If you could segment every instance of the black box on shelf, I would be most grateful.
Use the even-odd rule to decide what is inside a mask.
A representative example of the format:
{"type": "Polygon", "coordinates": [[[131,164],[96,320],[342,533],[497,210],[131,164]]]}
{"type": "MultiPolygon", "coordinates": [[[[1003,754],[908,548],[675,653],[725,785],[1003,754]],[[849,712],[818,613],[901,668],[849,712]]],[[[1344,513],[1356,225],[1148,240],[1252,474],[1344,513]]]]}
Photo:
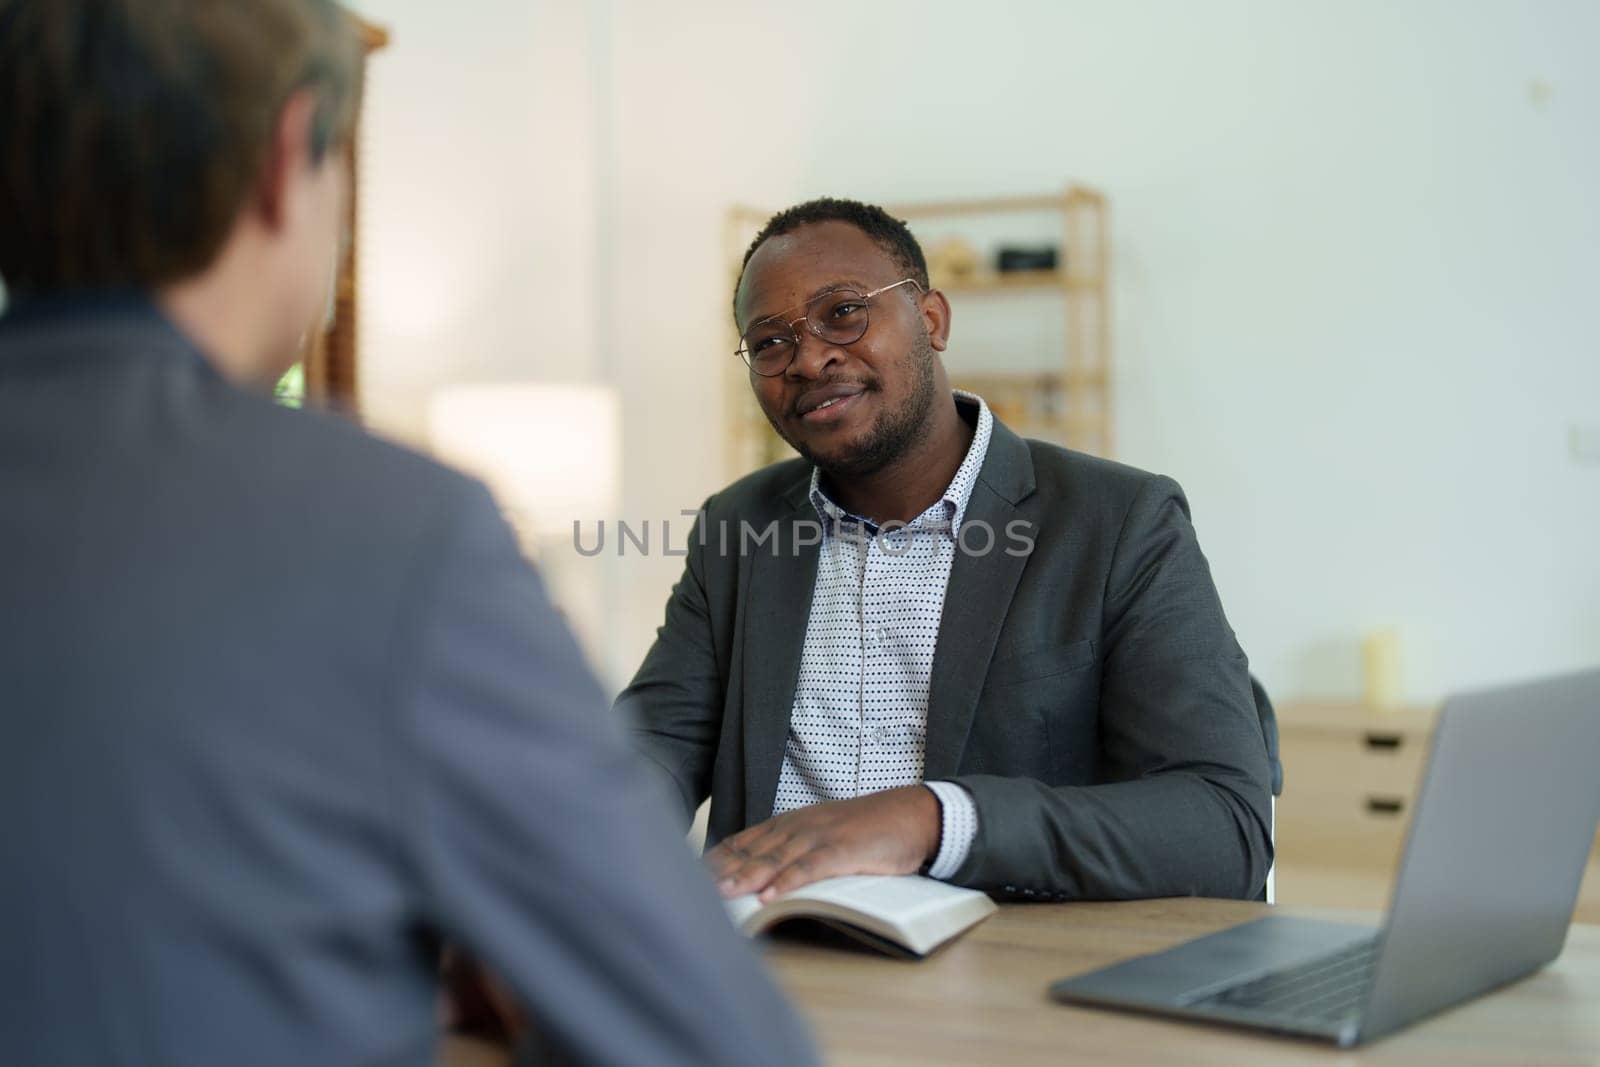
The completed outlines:
{"type": "Polygon", "coordinates": [[[1054,246],[1030,247],[1003,246],[998,250],[997,261],[998,272],[1005,273],[1032,271],[1045,271],[1057,269],[1059,257],[1058,249],[1054,246]]]}

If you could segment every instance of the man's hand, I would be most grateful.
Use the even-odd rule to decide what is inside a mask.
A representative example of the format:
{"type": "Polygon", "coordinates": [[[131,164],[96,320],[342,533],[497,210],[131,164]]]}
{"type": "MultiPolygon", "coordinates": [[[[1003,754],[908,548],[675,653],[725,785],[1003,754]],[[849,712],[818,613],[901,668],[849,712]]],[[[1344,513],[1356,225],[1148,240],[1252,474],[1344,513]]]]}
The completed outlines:
{"type": "Polygon", "coordinates": [[[914,874],[937,855],[941,836],[941,811],[937,796],[923,785],[914,785],[841,801],[821,802],[780,815],[723,840],[707,857],[722,896],[729,898],[755,892],[763,903],[805,884],[829,877],[857,874],[914,874]]]}
{"type": "Polygon", "coordinates": [[[518,1007],[516,1000],[500,981],[458,949],[446,946],[441,959],[441,992],[439,1010],[441,1025],[448,1031],[473,1035],[513,1045],[531,1031],[527,1018],[518,1007]]]}

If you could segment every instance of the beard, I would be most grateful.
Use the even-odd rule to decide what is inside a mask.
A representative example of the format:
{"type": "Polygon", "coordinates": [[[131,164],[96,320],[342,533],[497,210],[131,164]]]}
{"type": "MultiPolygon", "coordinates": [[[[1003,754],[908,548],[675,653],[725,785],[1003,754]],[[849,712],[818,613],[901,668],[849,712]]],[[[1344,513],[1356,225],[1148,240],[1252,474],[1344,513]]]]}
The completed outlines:
{"type": "MultiPolygon", "coordinates": [[[[777,422],[769,416],[775,430],[804,458],[832,478],[858,478],[875,474],[909,453],[922,436],[937,399],[934,351],[925,329],[919,335],[899,369],[911,383],[910,391],[903,403],[893,410],[883,411],[861,437],[825,454],[818,452],[789,436],[777,422]]],[[[882,392],[881,379],[864,383],[867,392],[882,392]]]]}

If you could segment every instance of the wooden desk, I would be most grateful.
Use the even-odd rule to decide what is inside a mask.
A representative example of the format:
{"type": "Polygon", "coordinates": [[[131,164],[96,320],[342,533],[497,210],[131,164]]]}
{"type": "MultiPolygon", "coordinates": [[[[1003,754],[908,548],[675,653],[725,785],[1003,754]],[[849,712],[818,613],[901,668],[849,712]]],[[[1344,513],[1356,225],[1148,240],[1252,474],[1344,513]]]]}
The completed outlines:
{"type": "MultiPolygon", "coordinates": [[[[906,964],[790,943],[774,945],[768,956],[786,989],[803,1007],[831,1064],[946,1063],[1262,1064],[1387,1062],[1452,1064],[1523,1062],[1590,1064],[1600,1061],[1600,927],[1574,926],[1565,953],[1550,967],[1505,990],[1435,1017],[1395,1036],[1352,1052],[1245,1032],[1059,1005],[1047,999],[1045,989],[1051,981],[1164,947],[1273,911],[1268,905],[1210,900],[1168,900],[1103,904],[1009,905],[943,953],[921,964],[906,964]]],[[[1323,916],[1373,921],[1373,917],[1320,911],[1323,916]]]]}
{"type": "MultiPolygon", "coordinates": [[[[1600,926],[1573,926],[1564,954],[1547,968],[1508,988],[1434,1017],[1370,1046],[1350,1051],[1241,1031],[1058,1005],[1045,996],[1050,982],[1272,912],[1268,905],[1210,900],[1169,900],[1121,903],[1010,905],[932,959],[917,964],[789,941],[771,943],[766,955],[780,982],[808,1017],[828,1063],[844,1067],[897,1064],[1104,1064],[1244,1065],[1389,1063],[1462,1065],[1491,1063],[1592,1064],[1600,1062],[1600,926]]],[[[445,1052],[446,1067],[492,1063],[469,1048],[472,1059],[445,1052]]],[[[1371,921],[1373,916],[1322,910],[1306,914],[1371,921]]]]}

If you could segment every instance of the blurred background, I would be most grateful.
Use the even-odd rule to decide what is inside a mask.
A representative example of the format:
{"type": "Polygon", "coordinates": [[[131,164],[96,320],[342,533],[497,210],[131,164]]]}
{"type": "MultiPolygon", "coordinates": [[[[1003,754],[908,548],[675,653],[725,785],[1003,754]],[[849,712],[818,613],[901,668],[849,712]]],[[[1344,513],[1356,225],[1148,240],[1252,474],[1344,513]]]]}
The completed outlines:
{"type": "MultiPolygon", "coordinates": [[[[1589,1],[1291,0],[805,3],[356,0],[350,5],[392,37],[372,58],[361,138],[359,412],[375,431],[485,467],[450,429],[484,420],[469,398],[486,386],[518,385],[507,419],[585,428],[569,450],[514,433],[499,449],[584,476],[555,493],[563,512],[527,533],[608,684],[623,685],[648,646],[682,559],[662,552],[662,522],[680,548],[691,509],[746,468],[729,444],[733,425],[756,412],[731,349],[730,223],[740,206],[759,215],[820,194],[897,204],[1060,194],[1074,184],[1102,196],[1109,240],[1103,299],[1110,454],[1183,483],[1230,618],[1259,676],[1279,699],[1360,700],[1378,681],[1388,702],[1429,706],[1451,689],[1600,661],[1600,334],[1594,325],[1600,269],[1600,5],[1589,1]],[[591,548],[599,519],[653,525],[651,549],[579,554],[564,522],[578,515],[591,548]]],[[[951,372],[968,378],[995,367],[1061,366],[1064,330],[1059,292],[955,292],[951,372]]],[[[1003,225],[978,218],[964,238],[984,257],[998,240],[1060,242],[1060,220],[1019,214],[1003,225]]],[[[951,225],[914,223],[930,244],[962,229],[951,225]]]]}
{"type": "MultiPolygon", "coordinates": [[[[601,614],[585,635],[598,668],[620,686],[646,649],[682,560],[660,552],[660,524],[692,508],[736,474],[727,445],[730,403],[747,405],[731,351],[728,223],[735,206],[774,210],[819,194],[895,203],[1058,193],[1075,182],[1103,193],[1109,209],[1113,456],[1181,481],[1231,619],[1258,675],[1280,697],[1346,699],[1364,693],[1363,643],[1379,632],[1397,700],[1427,705],[1452,688],[1574,667],[1600,660],[1600,334],[1594,325],[1600,269],[1600,6],[1590,2],[1076,2],[693,3],[361,0],[353,6],[394,35],[372,62],[363,139],[361,409],[373,428],[425,446],[434,395],[457,383],[558,382],[609,385],[617,402],[616,516],[657,526],[650,552],[579,557],[565,536],[545,551],[553,566],[581,571],[601,614]]],[[[1060,315],[1045,292],[991,300],[954,293],[953,373],[1060,358],[1060,315]]]]}

